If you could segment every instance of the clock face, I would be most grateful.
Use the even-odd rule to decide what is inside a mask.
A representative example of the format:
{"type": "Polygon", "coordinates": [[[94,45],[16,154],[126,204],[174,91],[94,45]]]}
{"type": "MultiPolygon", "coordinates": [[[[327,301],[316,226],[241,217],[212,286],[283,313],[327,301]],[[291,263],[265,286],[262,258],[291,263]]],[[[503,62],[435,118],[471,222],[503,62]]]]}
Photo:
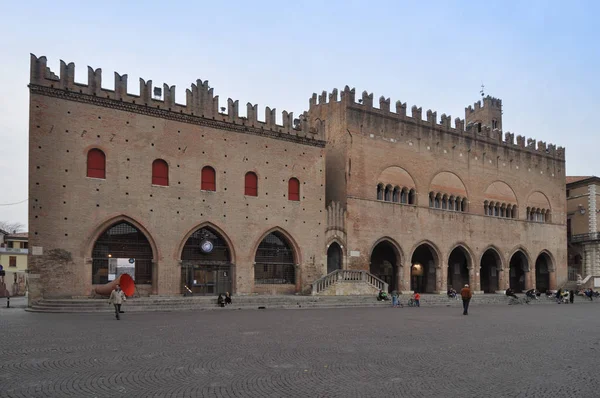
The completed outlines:
{"type": "Polygon", "coordinates": [[[213,243],[208,240],[206,240],[201,243],[201,250],[206,253],[210,253],[213,249],[213,243]]]}

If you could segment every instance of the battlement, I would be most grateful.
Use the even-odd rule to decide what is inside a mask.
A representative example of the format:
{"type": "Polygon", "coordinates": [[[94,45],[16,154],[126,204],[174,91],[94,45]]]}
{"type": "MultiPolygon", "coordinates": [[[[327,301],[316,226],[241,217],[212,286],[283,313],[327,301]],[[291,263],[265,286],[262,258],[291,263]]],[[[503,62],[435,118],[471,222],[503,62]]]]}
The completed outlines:
{"type": "MultiPolygon", "coordinates": [[[[452,117],[443,113],[438,120],[437,111],[427,110],[425,121],[422,116],[422,107],[411,106],[411,116],[407,115],[407,104],[400,101],[395,101],[395,112],[390,109],[390,99],[383,96],[379,97],[379,108],[374,107],[373,94],[363,90],[361,98],[356,101],[356,89],[347,86],[340,92],[335,88],[328,94],[325,90],[318,96],[315,92],[309,100],[309,109],[315,109],[337,103],[355,109],[373,113],[385,118],[391,118],[408,123],[436,130],[442,134],[464,137],[494,145],[528,152],[565,161],[565,151],[563,147],[557,147],[553,144],[546,144],[546,142],[529,139],[526,145],[526,138],[519,135],[515,144],[514,140],[515,134],[508,132],[503,136],[501,130],[497,128],[493,129],[488,126],[477,126],[472,123],[466,124],[464,119],[456,118],[452,127],[452,117]]],[[[480,100],[474,104],[474,109],[470,106],[466,108],[467,112],[475,112],[486,107],[501,109],[502,103],[500,99],[488,96],[483,99],[483,106],[480,100]]]]}
{"type": "Polygon", "coordinates": [[[474,102],[473,107],[469,106],[465,108],[466,114],[477,112],[483,108],[490,108],[500,110],[502,109],[502,103],[501,99],[495,98],[488,95],[483,100],[483,105],[481,101],[474,102]]]}
{"type": "Polygon", "coordinates": [[[37,86],[105,99],[128,103],[151,108],[239,125],[246,126],[250,129],[269,131],[275,133],[280,137],[287,135],[304,139],[324,141],[324,127],[319,123],[309,124],[306,111],[295,120],[292,112],[282,111],[282,125],[276,124],[276,109],[266,106],[264,122],[259,120],[258,105],[247,103],[247,113],[245,117],[239,115],[239,101],[228,98],[226,106],[220,106],[219,96],[214,95],[214,89],[208,85],[208,81],[197,80],[186,92],[186,104],[179,104],[175,102],[175,91],[176,87],[163,84],[162,88],[153,87],[152,80],[139,79],[140,91],[139,95],[132,94],[127,92],[128,75],[114,72],[114,90],[107,89],[102,87],[102,68],[94,69],[88,66],[88,80],[87,84],[75,82],[75,64],[60,61],[60,74],[56,75],[47,65],[47,60],[45,56],[37,57],[31,53],[30,86],[37,86]],[[153,92],[161,94],[153,97],[153,92]]]}

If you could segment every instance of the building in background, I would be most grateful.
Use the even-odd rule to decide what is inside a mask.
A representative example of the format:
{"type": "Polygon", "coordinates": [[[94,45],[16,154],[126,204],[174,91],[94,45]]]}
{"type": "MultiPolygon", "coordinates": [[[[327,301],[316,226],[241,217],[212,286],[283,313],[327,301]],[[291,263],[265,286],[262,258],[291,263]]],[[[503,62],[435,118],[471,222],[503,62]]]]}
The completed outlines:
{"type": "Polygon", "coordinates": [[[29,250],[28,243],[28,233],[10,233],[0,230],[0,264],[5,272],[4,281],[5,287],[11,296],[20,295],[24,295],[26,291],[28,264],[28,254],[29,250]]]}
{"type": "Polygon", "coordinates": [[[593,283],[591,278],[600,276],[600,233],[599,224],[600,203],[597,198],[600,193],[600,178],[593,176],[570,176],[566,177],[567,215],[568,259],[568,275],[569,281],[576,281],[580,279],[587,284],[593,283]]]}

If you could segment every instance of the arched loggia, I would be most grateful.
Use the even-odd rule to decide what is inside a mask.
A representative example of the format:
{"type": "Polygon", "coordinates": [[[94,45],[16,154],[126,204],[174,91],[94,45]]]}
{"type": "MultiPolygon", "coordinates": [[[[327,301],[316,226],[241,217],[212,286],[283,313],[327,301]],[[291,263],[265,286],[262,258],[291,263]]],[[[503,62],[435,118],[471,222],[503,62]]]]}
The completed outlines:
{"type": "Polygon", "coordinates": [[[460,291],[464,285],[469,283],[469,270],[470,266],[469,261],[469,254],[461,245],[452,250],[448,260],[448,267],[447,284],[448,288],[453,287],[456,291],[460,291]]]}
{"type": "Polygon", "coordinates": [[[509,274],[509,286],[514,292],[519,293],[525,291],[526,287],[526,282],[527,274],[529,270],[529,266],[528,262],[527,257],[521,250],[516,251],[510,259],[509,274]]]}
{"type": "Polygon", "coordinates": [[[387,283],[389,292],[400,289],[397,284],[400,262],[398,250],[389,240],[382,240],[373,248],[370,259],[370,273],[387,283]]]}
{"type": "Polygon", "coordinates": [[[436,273],[439,260],[436,251],[427,243],[423,243],[415,249],[411,259],[411,290],[421,293],[432,293],[436,291],[436,273]]]}
{"type": "Polygon", "coordinates": [[[480,282],[481,290],[485,293],[494,293],[500,290],[500,284],[499,271],[502,269],[500,256],[496,250],[492,248],[485,251],[481,259],[480,268],[480,282]]]}
{"type": "Polygon", "coordinates": [[[536,289],[542,293],[544,293],[550,289],[550,272],[552,264],[550,257],[547,253],[543,252],[538,257],[536,261],[535,267],[535,271],[536,289]]]}

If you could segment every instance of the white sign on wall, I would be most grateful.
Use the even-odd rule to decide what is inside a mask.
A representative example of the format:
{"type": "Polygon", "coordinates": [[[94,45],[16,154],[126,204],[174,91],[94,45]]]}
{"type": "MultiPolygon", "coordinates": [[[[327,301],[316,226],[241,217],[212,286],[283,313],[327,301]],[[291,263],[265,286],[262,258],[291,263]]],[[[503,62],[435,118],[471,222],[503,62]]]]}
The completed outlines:
{"type": "Polygon", "coordinates": [[[38,256],[43,255],[43,247],[37,246],[32,246],[32,255],[34,255],[38,256]]]}
{"type": "Polygon", "coordinates": [[[600,278],[594,278],[594,287],[600,287],[600,278]]]}
{"type": "Polygon", "coordinates": [[[360,251],[350,251],[350,256],[353,257],[360,257],[360,251]]]}
{"type": "Polygon", "coordinates": [[[127,274],[131,276],[134,281],[135,279],[135,259],[131,258],[110,258],[109,263],[108,280],[110,281],[114,280],[118,277],[123,274],[127,274]]]}

